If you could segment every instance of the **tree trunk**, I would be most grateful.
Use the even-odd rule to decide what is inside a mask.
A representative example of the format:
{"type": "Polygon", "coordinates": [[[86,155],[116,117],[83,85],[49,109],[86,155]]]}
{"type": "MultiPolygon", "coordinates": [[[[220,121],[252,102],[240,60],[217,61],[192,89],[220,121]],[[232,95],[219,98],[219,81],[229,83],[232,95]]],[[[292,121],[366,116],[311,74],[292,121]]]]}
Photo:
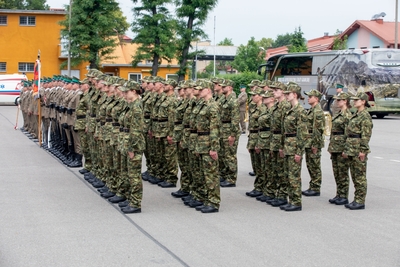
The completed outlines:
{"type": "Polygon", "coordinates": [[[189,51],[190,44],[192,36],[191,36],[193,25],[194,18],[194,14],[188,17],[187,29],[190,30],[190,34],[189,36],[185,36],[184,45],[182,52],[180,63],[180,69],[178,77],[178,81],[184,80],[187,68],[187,58],[189,51]]]}
{"type": "MultiPolygon", "coordinates": [[[[159,58],[160,60],[159,54],[155,53],[153,55],[152,72],[152,76],[157,76],[159,65],[159,58]]],[[[158,37],[156,37],[154,41],[154,46],[155,48],[159,48],[160,46],[160,38],[158,37]]],[[[152,8],[153,18],[156,14],[157,16],[157,10],[155,6],[152,8]]],[[[157,24],[154,26],[158,26],[158,25],[157,21],[155,24],[157,24]]]]}

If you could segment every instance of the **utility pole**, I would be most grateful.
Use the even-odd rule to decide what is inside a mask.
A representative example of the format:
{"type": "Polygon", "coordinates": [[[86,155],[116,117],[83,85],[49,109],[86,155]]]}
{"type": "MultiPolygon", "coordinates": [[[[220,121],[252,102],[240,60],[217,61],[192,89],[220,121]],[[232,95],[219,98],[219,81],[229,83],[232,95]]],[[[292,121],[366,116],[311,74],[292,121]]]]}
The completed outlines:
{"type": "Polygon", "coordinates": [[[214,16],[214,61],[213,76],[214,78],[216,75],[216,45],[215,34],[216,16],[214,16]]]}
{"type": "Polygon", "coordinates": [[[67,62],[68,76],[71,77],[71,23],[72,5],[72,0],[70,0],[69,5],[69,25],[68,46],[68,60],[67,62]]]}
{"type": "Polygon", "coordinates": [[[398,0],[396,0],[395,15],[395,46],[394,44],[396,50],[397,48],[398,50],[398,0]]]}

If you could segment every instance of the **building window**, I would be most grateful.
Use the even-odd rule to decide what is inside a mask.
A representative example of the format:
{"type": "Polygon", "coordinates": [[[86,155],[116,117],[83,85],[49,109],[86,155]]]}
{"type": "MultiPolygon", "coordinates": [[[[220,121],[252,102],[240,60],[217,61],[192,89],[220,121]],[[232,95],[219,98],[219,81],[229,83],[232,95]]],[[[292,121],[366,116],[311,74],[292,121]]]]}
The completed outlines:
{"type": "Polygon", "coordinates": [[[152,65],[153,63],[153,61],[151,60],[146,60],[145,63],[147,65],[152,65]]]}
{"type": "Polygon", "coordinates": [[[34,70],[34,63],[20,63],[19,62],[18,67],[19,72],[33,72],[34,70]]]}
{"type": "Polygon", "coordinates": [[[0,25],[7,25],[7,16],[5,16],[1,15],[0,18],[0,25]]]}
{"type": "Polygon", "coordinates": [[[20,25],[27,26],[35,26],[36,22],[36,20],[35,16],[20,16],[20,25]]]}
{"type": "Polygon", "coordinates": [[[167,81],[168,79],[172,79],[178,82],[178,78],[179,78],[177,74],[167,74],[166,77],[167,81]]]}
{"type": "Polygon", "coordinates": [[[6,62],[0,62],[0,72],[6,72],[6,62]]]}
{"type": "Polygon", "coordinates": [[[137,82],[140,83],[141,78],[142,80],[142,75],[137,73],[129,73],[129,77],[128,75],[129,79],[127,80],[132,80],[137,82]]]}

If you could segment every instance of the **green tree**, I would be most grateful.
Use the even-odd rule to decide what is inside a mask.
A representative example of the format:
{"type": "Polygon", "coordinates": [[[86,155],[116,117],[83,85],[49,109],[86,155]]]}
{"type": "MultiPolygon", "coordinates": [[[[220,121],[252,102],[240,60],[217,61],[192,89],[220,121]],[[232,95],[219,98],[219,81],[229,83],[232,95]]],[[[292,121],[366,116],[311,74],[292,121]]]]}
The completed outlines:
{"type": "Polygon", "coordinates": [[[288,33],[285,34],[277,36],[273,44],[272,45],[273,48],[277,48],[278,47],[290,45],[292,37],[292,34],[288,33]]]}
{"type": "Polygon", "coordinates": [[[178,72],[178,81],[183,80],[188,69],[188,59],[194,58],[194,53],[189,53],[189,49],[191,45],[192,40],[199,38],[206,38],[206,34],[204,32],[201,28],[205,23],[209,13],[216,5],[218,1],[216,0],[175,0],[176,9],[176,13],[178,20],[178,24],[177,33],[179,37],[179,41],[177,43],[178,50],[177,51],[177,57],[179,61],[180,69],[178,72]]]}
{"type": "Polygon", "coordinates": [[[335,34],[335,37],[333,41],[332,50],[345,50],[347,48],[347,44],[348,36],[346,35],[342,37],[341,36],[341,31],[337,30],[335,34]]]}
{"type": "Polygon", "coordinates": [[[246,71],[255,72],[257,71],[259,65],[264,62],[265,55],[265,51],[261,50],[254,38],[255,37],[251,37],[246,46],[242,45],[239,46],[234,60],[232,66],[240,72],[246,71]]]}
{"type": "Polygon", "coordinates": [[[291,53],[296,52],[307,52],[308,50],[306,43],[306,39],[303,36],[303,31],[302,33],[300,25],[297,29],[296,27],[295,30],[292,36],[290,43],[289,50],[287,50],[291,53]]]}
{"type": "MultiPolygon", "coordinates": [[[[245,72],[233,75],[231,74],[222,75],[218,76],[221,77],[225,79],[229,79],[233,81],[234,81],[235,85],[234,86],[234,90],[238,96],[239,93],[240,95],[240,85],[244,85],[246,86],[253,80],[258,80],[262,81],[263,79],[264,78],[256,73],[257,72],[243,71],[245,72]]],[[[247,91],[249,89],[248,87],[247,91]]]]}
{"type": "Polygon", "coordinates": [[[257,41],[257,45],[260,47],[263,47],[266,51],[269,48],[273,47],[274,43],[274,40],[271,38],[264,38],[266,37],[262,38],[261,40],[257,41]]]}
{"type": "MultiPolygon", "coordinates": [[[[136,66],[144,60],[152,60],[152,75],[156,77],[161,60],[164,59],[170,62],[174,58],[176,51],[174,32],[176,28],[176,20],[173,19],[166,5],[172,2],[172,0],[140,0],[142,5],[133,9],[134,15],[134,21],[132,25],[132,32],[136,34],[132,42],[137,44],[138,48],[133,58],[132,65],[136,66]]],[[[137,0],[133,0],[134,2],[138,2],[137,0]]]]}
{"type": "MultiPolygon", "coordinates": [[[[70,19],[68,14],[65,20],[60,22],[63,27],[61,34],[62,38],[66,40],[70,39],[71,43],[71,65],[74,66],[84,62],[90,62],[90,68],[98,68],[100,60],[111,59],[110,55],[118,44],[118,38],[114,37],[119,33],[123,33],[128,29],[129,25],[122,13],[117,2],[113,0],[74,0],[72,7],[72,15],[70,19]],[[71,27],[69,32],[69,22],[71,22],[71,27]]],[[[65,65],[64,61],[61,67],[65,65]]]]}
{"type": "Polygon", "coordinates": [[[223,40],[216,45],[221,46],[234,46],[233,42],[231,41],[233,40],[225,37],[224,40],[223,40]]]}
{"type": "Polygon", "coordinates": [[[0,9],[11,9],[32,10],[49,10],[50,7],[46,4],[46,0],[0,0],[0,9]]]}

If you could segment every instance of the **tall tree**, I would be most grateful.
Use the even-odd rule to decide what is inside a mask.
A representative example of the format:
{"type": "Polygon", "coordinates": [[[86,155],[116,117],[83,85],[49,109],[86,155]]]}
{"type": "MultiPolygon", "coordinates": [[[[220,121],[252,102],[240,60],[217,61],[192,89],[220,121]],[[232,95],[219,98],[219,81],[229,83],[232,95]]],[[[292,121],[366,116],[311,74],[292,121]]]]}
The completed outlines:
{"type": "MultiPolygon", "coordinates": [[[[156,76],[162,60],[163,58],[169,62],[173,59],[176,53],[175,38],[176,20],[172,18],[166,5],[172,2],[172,0],[141,0],[141,6],[133,8],[134,16],[134,21],[132,24],[132,32],[136,34],[132,42],[137,44],[138,48],[133,58],[132,64],[135,66],[144,60],[152,60],[152,75],[156,76]]],[[[136,3],[139,0],[132,0],[136,3]]]]}
{"type": "Polygon", "coordinates": [[[46,4],[46,0],[0,0],[0,9],[11,9],[32,10],[48,10],[50,7],[46,4]]]}
{"type": "Polygon", "coordinates": [[[277,36],[272,46],[273,48],[282,47],[280,46],[285,46],[289,45],[292,38],[292,34],[288,33],[285,34],[277,36]]]}
{"type": "Polygon", "coordinates": [[[239,46],[234,60],[232,66],[240,72],[248,71],[252,72],[256,72],[260,64],[264,62],[265,55],[265,51],[260,48],[256,42],[254,37],[251,37],[246,46],[242,45],[239,46]]]}
{"type": "Polygon", "coordinates": [[[295,30],[292,36],[290,43],[289,50],[287,50],[291,53],[296,52],[307,52],[308,50],[306,43],[306,39],[303,36],[303,31],[302,33],[300,25],[297,29],[296,27],[295,30]]]}
{"type": "Polygon", "coordinates": [[[332,50],[345,50],[347,47],[347,42],[348,36],[346,35],[342,37],[341,36],[341,31],[337,30],[335,34],[335,39],[334,37],[333,43],[332,50]]]}
{"type": "Polygon", "coordinates": [[[233,42],[231,41],[233,40],[225,37],[224,40],[223,40],[216,45],[221,46],[234,46],[233,42]]]}
{"type": "Polygon", "coordinates": [[[266,37],[262,38],[261,40],[257,41],[257,43],[259,47],[263,47],[266,51],[267,49],[272,47],[274,43],[274,40],[271,38],[264,38],[266,37]]]}
{"type": "Polygon", "coordinates": [[[90,68],[98,68],[100,60],[111,59],[110,55],[115,49],[119,42],[117,37],[118,33],[123,33],[128,29],[129,25],[122,13],[117,2],[113,0],[74,0],[72,6],[72,14],[70,19],[68,14],[66,19],[59,23],[64,27],[61,31],[61,35],[64,40],[70,39],[71,43],[71,65],[74,66],[86,61],[90,63],[90,68]],[[71,22],[71,27],[69,32],[69,22],[71,22]]]}
{"type": "Polygon", "coordinates": [[[207,36],[201,28],[205,23],[209,13],[217,4],[218,0],[175,0],[176,7],[176,13],[178,20],[178,26],[177,33],[180,39],[177,44],[178,48],[177,56],[179,61],[180,69],[178,72],[178,81],[183,80],[187,72],[188,66],[188,59],[193,58],[193,54],[189,54],[189,49],[191,46],[191,41],[197,38],[204,38],[207,36]]]}

